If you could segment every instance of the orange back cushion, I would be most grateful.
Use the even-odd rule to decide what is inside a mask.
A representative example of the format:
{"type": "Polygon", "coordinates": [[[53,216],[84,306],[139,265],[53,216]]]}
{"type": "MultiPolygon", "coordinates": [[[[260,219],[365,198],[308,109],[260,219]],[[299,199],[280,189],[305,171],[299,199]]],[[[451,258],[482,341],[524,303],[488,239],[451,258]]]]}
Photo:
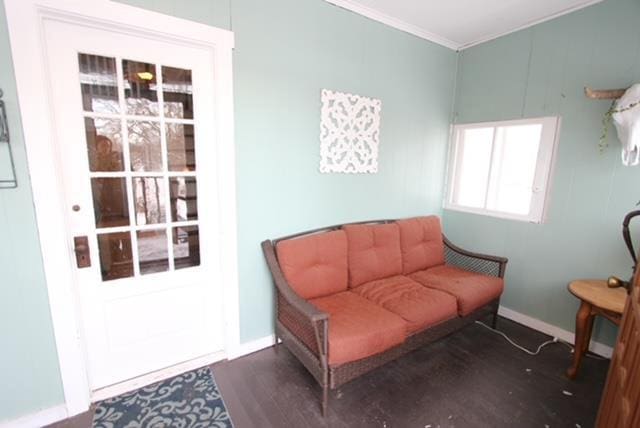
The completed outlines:
{"type": "Polygon", "coordinates": [[[399,229],[397,225],[393,224],[367,225],[348,225],[343,227],[348,239],[349,284],[352,288],[367,282],[400,274],[402,270],[402,261],[399,229]]]}
{"type": "Polygon", "coordinates": [[[444,248],[440,219],[436,216],[426,216],[397,221],[400,231],[400,240],[402,252],[402,259],[403,265],[402,270],[403,274],[409,274],[417,271],[444,264],[445,263],[444,248]]]}
{"type": "Polygon", "coordinates": [[[305,299],[309,299],[321,297],[348,290],[348,276],[347,239],[344,231],[340,230],[281,241],[276,246],[277,257],[285,278],[296,293],[305,299]]]}

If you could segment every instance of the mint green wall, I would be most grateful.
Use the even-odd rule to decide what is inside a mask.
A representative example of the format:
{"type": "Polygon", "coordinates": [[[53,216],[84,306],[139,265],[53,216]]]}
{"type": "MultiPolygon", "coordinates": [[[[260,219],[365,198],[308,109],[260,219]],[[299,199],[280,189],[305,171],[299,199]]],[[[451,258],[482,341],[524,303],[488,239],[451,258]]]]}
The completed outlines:
{"type": "MultiPolygon", "coordinates": [[[[14,190],[0,190],[0,386],[0,421],[60,404],[64,401],[58,367],[58,363],[41,258],[21,126],[18,109],[15,81],[10,52],[4,8],[4,2],[0,0],[0,88],[3,90],[16,165],[19,187],[14,190]]],[[[7,176],[6,171],[0,171],[2,178],[7,176]]]]}
{"type": "MultiPolygon", "coordinates": [[[[172,0],[125,0],[126,3],[233,30],[237,36],[234,56],[241,319],[241,336],[243,343],[272,333],[272,286],[258,245],[262,240],[309,228],[360,219],[403,216],[440,212],[446,145],[455,74],[456,53],[337,8],[321,0],[232,0],[203,0],[183,2],[172,0]],[[318,172],[320,92],[324,88],[353,92],[383,100],[379,174],[370,175],[323,175],[318,172]]],[[[5,90],[21,185],[16,191],[0,191],[0,279],[0,322],[2,351],[0,355],[0,421],[46,408],[64,402],[58,369],[20,125],[4,10],[0,20],[0,86],[5,90]]]]}
{"type": "Polygon", "coordinates": [[[272,286],[259,246],[260,241],[311,228],[350,221],[440,212],[447,136],[453,89],[456,56],[454,52],[337,8],[321,0],[290,0],[266,1],[234,0],[232,9],[237,48],[234,55],[239,226],[239,247],[242,341],[263,337],[272,332],[272,286]],[[320,93],[321,88],[341,90],[382,99],[381,141],[378,173],[370,175],[319,174],[319,127],[320,93]]]}
{"type": "MultiPolygon", "coordinates": [[[[640,80],[640,35],[638,24],[640,4],[637,0],[609,0],[600,4],[463,51],[460,56],[455,110],[457,123],[555,115],[562,115],[562,127],[548,218],[546,224],[538,225],[447,211],[443,214],[446,231],[454,241],[465,246],[508,256],[507,283],[503,304],[509,308],[572,331],[578,302],[565,290],[569,280],[582,277],[605,278],[613,273],[627,279],[631,274],[631,261],[621,238],[621,221],[640,199],[640,168],[622,167],[619,146],[614,129],[610,133],[610,145],[602,155],[598,148],[602,118],[611,102],[588,100],[583,93],[583,87],[604,88],[622,88],[640,80]]],[[[616,330],[607,323],[600,322],[594,333],[596,340],[610,344],[614,342],[616,330]]],[[[634,236],[640,241],[637,228],[634,236]]]]}

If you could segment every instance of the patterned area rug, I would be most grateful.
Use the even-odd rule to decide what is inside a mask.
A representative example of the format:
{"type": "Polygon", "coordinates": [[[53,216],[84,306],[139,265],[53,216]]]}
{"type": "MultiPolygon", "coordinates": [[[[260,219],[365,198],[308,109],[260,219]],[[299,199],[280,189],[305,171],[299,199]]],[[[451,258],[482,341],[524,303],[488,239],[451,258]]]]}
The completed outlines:
{"type": "Polygon", "coordinates": [[[205,367],[175,377],[129,393],[100,402],[95,411],[92,428],[163,428],[167,427],[192,428],[212,427],[217,428],[233,428],[232,423],[210,369],[205,367]]]}

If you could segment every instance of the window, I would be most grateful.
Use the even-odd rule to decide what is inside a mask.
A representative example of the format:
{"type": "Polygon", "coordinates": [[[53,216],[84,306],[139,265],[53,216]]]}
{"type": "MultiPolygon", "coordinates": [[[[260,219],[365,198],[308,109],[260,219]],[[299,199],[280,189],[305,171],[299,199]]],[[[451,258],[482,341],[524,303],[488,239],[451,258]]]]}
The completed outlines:
{"type": "Polygon", "coordinates": [[[454,125],[453,130],[451,149],[449,160],[449,177],[445,208],[455,210],[538,223],[544,220],[545,208],[560,121],[558,117],[546,117],[542,118],[485,123],[454,125]]]}

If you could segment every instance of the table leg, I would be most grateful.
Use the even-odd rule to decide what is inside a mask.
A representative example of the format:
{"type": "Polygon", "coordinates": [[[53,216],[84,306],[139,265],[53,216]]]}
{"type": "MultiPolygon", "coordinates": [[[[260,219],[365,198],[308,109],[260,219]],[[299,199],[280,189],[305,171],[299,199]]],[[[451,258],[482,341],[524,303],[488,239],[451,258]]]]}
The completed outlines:
{"type": "Polygon", "coordinates": [[[595,318],[595,314],[591,314],[587,320],[586,329],[585,335],[586,339],[583,343],[583,353],[587,353],[589,349],[590,342],[592,335],[593,326],[595,318]]]}
{"type": "Polygon", "coordinates": [[[576,315],[576,327],[574,353],[572,366],[568,369],[566,373],[569,378],[574,379],[576,376],[580,366],[582,358],[590,341],[590,336],[591,332],[589,327],[593,321],[592,308],[591,304],[583,301],[576,315]]]}

